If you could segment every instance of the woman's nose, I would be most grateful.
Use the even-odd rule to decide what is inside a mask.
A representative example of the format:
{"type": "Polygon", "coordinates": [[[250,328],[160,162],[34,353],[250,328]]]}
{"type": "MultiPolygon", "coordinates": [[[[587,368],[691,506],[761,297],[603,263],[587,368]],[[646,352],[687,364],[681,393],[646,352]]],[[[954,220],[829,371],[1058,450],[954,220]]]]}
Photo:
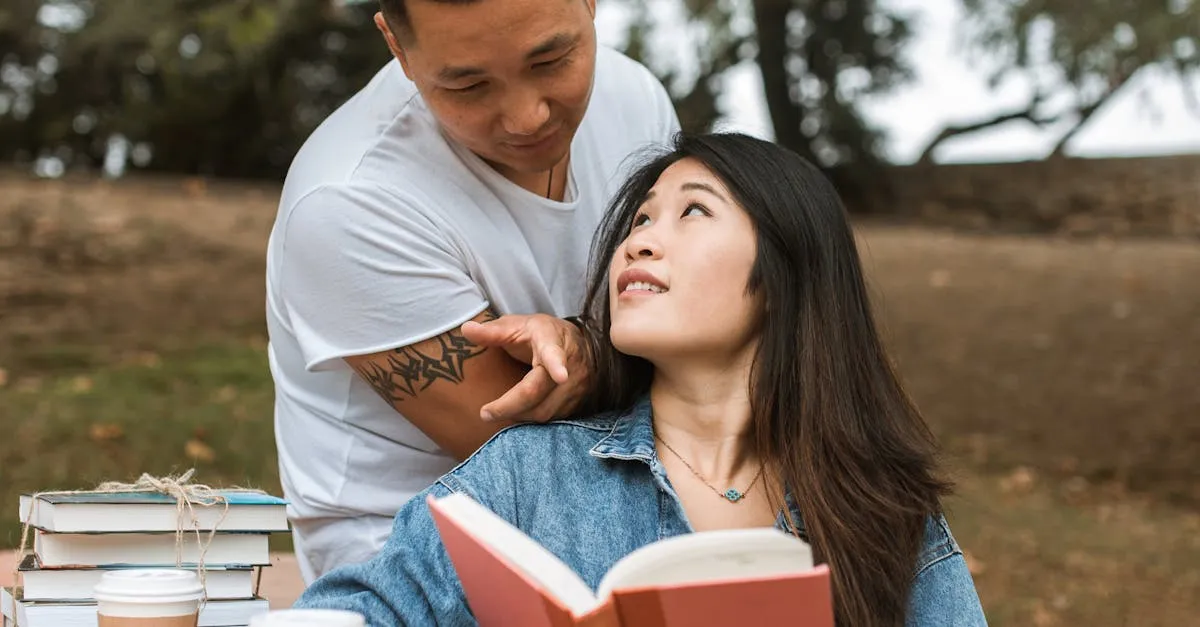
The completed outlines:
{"type": "Polygon", "coordinates": [[[662,254],[662,246],[658,239],[651,234],[646,232],[650,229],[646,229],[631,236],[626,243],[625,249],[625,253],[628,260],[660,258],[662,254]]]}

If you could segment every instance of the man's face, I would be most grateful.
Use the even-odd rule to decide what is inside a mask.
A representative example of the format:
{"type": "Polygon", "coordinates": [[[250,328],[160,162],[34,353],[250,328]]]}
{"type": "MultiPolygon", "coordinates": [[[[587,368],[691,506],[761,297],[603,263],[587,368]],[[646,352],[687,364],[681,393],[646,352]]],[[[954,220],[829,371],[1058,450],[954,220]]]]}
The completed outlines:
{"type": "Polygon", "coordinates": [[[575,133],[587,109],[593,83],[596,49],[594,0],[482,0],[461,5],[422,0],[409,0],[407,4],[411,26],[411,34],[391,33],[380,15],[375,18],[407,75],[414,82],[446,133],[507,175],[543,172],[557,164],[567,153],[575,133]]]}

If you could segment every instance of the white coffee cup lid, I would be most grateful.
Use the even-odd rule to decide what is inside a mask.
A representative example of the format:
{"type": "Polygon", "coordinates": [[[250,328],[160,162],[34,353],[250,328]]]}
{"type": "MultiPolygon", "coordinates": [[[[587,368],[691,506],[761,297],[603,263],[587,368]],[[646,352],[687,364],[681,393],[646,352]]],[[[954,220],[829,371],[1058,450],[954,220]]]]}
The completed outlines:
{"type": "Polygon", "coordinates": [[[94,588],[94,597],[99,601],[158,604],[200,599],[203,595],[204,588],[195,572],[177,569],[129,569],[105,572],[94,588]]]}
{"type": "Polygon", "coordinates": [[[366,627],[364,616],[351,611],[320,609],[285,609],[272,611],[253,617],[250,623],[250,627],[366,627]]]}

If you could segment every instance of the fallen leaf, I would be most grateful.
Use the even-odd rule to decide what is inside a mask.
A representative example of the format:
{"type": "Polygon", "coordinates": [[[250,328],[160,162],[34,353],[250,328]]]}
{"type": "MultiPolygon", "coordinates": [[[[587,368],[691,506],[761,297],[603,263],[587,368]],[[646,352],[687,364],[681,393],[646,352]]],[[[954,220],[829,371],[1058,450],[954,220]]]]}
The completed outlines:
{"type": "Polygon", "coordinates": [[[1027,467],[1022,466],[1017,468],[1010,474],[1000,480],[1000,487],[1003,492],[1011,494],[1028,492],[1033,485],[1036,477],[1033,471],[1027,467]]]}
{"type": "Polygon", "coordinates": [[[1040,604],[1034,609],[1033,616],[1033,622],[1036,627],[1051,627],[1058,624],[1058,620],[1057,616],[1045,608],[1044,606],[1040,604]]]}
{"type": "Polygon", "coordinates": [[[186,456],[194,460],[204,462],[212,462],[215,458],[215,451],[205,443],[198,440],[192,439],[185,444],[185,452],[186,456]]]}
{"type": "Polygon", "coordinates": [[[186,194],[193,197],[202,197],[206,195],[207,189],[207,181],[199,177],[187,177],[181,184],[186,194]]]}
{"type": "Polygon", "coordinates": [[[236,399],[237,395],[237,389],[233,386],[224,386],[216,392],[214,397],[216,402],[221,403],[229,403],[236,399]]]}
{"type": "Polygon", "coordinates": [[[156,353],[147,351],[138,353],[135,358],[135,363],[142,366],[152,368],[158,368],[161,364],[161,357],[156,353]]]}
{"type": "Polygon", "coordinates": [[[5,387],[8,382],[8,373],[6,369],[0,367],[0,387],[5,387]]]}
{"type": "Polygon", "coordinates": [[[124,434],[123,429],[120,425],[104,423],[98,423],[91,426],[89,432],[90,438],[95,442],[106,442],[116,440],[122,438],[124,434]]]}
{"type": "Polygon", "coordinates": [[[951,275],[948,270],[941,269],[931,272],[929,279],[930,286],[936,288],[942,288],[947,287],[950,283],[951,275]]]}
{"type": "Polygon", "coordinates": [[[72,391],[79,393],[85,393],[91,391],[95,385],[91,378],[84,376],[77,376],[72,380],[71,387],[72,391]]]}
{"type": "Polygon", "coordinates": [[[15,389],[20,392],[36,392],[40,390],[42,386],[42,379],[35,377],[25,377],[17,380],[16,384],[14,386],[15,389]]]}

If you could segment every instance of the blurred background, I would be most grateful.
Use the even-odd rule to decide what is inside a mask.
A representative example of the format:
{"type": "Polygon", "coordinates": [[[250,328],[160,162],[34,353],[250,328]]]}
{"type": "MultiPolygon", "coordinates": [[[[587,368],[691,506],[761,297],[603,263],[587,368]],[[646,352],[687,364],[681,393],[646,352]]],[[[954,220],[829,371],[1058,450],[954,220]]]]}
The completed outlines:
{"type": "MultiPolygon", "coordinates": [[[[882,327],[907,385],[943,443],[958,489],[948,511],[993,625],[1195,625],[1200,597],[1200,2],[1186,0],[598,0],[600,40],[644,61],[668,86],[686,128],[746,131],[787,145],[828,169],[853,211],[882,327]]],[[[322,0],[5,0],[0,9],[0,550],[18,546],[17,494],[196,469],[200,482],[279,490],[272,430],[272,387],[265,356],[263,253],[285,169],[308,133],[390,59],[371,21],[375,3],[322,0]]]]}

